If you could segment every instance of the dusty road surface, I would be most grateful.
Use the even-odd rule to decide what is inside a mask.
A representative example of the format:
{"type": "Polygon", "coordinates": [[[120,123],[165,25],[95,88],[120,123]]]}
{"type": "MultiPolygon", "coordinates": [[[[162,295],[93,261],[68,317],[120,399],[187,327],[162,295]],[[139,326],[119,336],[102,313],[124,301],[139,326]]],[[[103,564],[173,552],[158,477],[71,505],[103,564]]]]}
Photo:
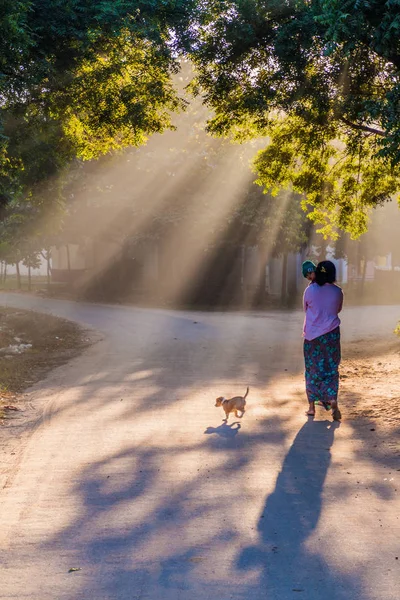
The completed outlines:
{"type": "MultiPolygon", "coordinates": [[[[58,370],[31,392],[31,401],[45,412],[42,421],[21,448],[0,495],[0,599],[5,600],[253,600],[398,600],[400,587],[399,454],[380,452],[381,432],[353,418],[334,425],[327,414],[320,412],[314,421],[306,419],[302,374],[301,312],[280,312],[225,315],[97,306],[2,293],[0,304],[40,310],[74,320],[100,331],[104,337],[80,357],[58,370]],[[250,384],[247,415],[223,425],[221,410],[214,407],[215,396],[243,393],[250,384]]],[[[352,352],[352,340],[363,338],[373,358],[381,341],[389,338],[400,313],[400,307],[348,308],[343,315],[344,352],[352,352]]],[[[354,411],[362,400],[359,388],[354,390],[354,411]]]]}

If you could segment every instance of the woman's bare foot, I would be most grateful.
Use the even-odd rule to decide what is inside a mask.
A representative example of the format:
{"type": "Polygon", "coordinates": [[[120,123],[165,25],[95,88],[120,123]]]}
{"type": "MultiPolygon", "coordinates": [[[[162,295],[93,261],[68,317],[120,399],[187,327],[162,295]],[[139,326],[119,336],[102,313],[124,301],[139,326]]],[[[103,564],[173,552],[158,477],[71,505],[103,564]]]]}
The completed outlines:
{"type": "Polygon", "coordinates": [[[305,414],[308,416],[315,416],[315,408],[314,403],[310,402],[309,403],[309,408],[306,412],[305,414]]]}
{"type": "Polygon", "coordinates": [[[338,407],[337,401],[333,401],[331,404],[332,408],[332,417],[334,421],[340,421],[342,417],[341,418],[341,413],[338,407]]]}

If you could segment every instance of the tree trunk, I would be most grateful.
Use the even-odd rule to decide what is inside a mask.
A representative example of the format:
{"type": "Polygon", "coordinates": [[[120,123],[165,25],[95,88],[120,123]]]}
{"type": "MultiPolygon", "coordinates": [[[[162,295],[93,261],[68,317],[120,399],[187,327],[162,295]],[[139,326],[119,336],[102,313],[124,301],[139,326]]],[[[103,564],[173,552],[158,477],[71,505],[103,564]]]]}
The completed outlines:
{"type": "Polygon", "coordinates": [[[259,255],[259,273],[258,292],[256,300],[256,304],[263,306],[265,303],[266,296],[267,294],[266,290],[267,280],[266,272],[269,259],[269,254],[266,245],[260,244],[258,249],[259,255]]]}
{"type": "Polygon", "coordinates": [[[19,262],[16,262],[16,266],[17,282],[17,289],[20,290],[21,288],[21,280],[20,269],[19,262]]]}
{"type": "Polygon", "coordinates": [[[28,291],[31,291],[31,265],[28,265],[28,291]]]}
{"type": "Polygon", "coordinates": [[[356,290],[358,287],[358,279],[360,272],[360,245],[359,241],[356,242],[355,257],[355,272],[354,289],[356,290]]]}
{"type": "Polygon", "coordinates": [[[366,276],[367,265],[367,261],[365,257],[362,260],[361,274],[360,293],[361,294],[363,293],[364,289],[365,280],[366,276]]]}
{"type": "Polygon", "coordinates": [[[284,252],[283,256],[282,271],[282,280],[281,295],[281,299],[282,303],[286,303],[287,297],[287,270],[288,254],[284,252]]]}
{"type": "Polygon", "coordinates": [[[245,245],[241,245],[241,266],[240,264],[241,272],[241,282],[242,302],[242,306],[246,306],[247,302],[247,292],[246,269],[246,247],[245,245]]]}
{"type": "Polygon", "coordinates": [[[5,262],[4,270],[3,275],[3,283],[5,287],[7,275],[7,262],[5,262]]]}
{"type": "Polygon", "coordinates": [[[328,244],[328,241],[324,239],[323,239],[321,243],[320,249],[319,262],[327,260],[326,259],[326,252],[328,244]]]}
{"type": "Polygon", "coordinates": [[[67,267],[69,274],[71,270],[70,254],[69,245],[67,244],[64,246],[66,247],[67,263],[67,267]]]}
{"type": "Polygon", "coordinates": [[[68,285],[71,285],[71,266],[70,253],[69,244],[65,244],[66,249],[67,261],[68,276],[67,281],[68,279],[68,285]]]}
{"type": "Polygon", "coordinates": [[[46,250],[46,254],[47,272],[47,287],[48,291],[50,290],[51,278],[50,280],[51,274],[50,260],[51,258],[50,249],[48,249],[46,250]]]}

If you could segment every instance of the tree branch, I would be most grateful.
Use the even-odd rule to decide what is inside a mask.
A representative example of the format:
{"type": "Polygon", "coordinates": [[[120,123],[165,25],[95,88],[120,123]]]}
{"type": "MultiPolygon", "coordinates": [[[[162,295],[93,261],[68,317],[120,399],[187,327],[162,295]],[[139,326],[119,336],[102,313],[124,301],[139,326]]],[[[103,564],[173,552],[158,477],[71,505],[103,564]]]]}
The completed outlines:
{"type": "Polygon", "coordinates": [[[364,125],[353,123],[345,118],[346,117],[340,117],[340,120],[347,125],[353,129],[360,130],[373,134],[378,135],[383,137],[386,135],[385,131],[374,128],[364,125]]]}
{"type": "Polygon", "coordinates": [[[386,55],[388,56],[382,55],[383,57],[384,58],[394,65],[397,69],[398,70],[400,70],[400,56],[398,55],[386,55]]]}

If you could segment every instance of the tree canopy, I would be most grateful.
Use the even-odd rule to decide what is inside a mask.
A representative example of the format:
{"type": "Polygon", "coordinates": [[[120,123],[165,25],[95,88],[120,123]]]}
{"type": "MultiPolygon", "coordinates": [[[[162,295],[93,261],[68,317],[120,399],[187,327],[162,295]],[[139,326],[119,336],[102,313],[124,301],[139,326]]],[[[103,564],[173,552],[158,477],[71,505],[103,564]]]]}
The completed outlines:
{"type": "Polygon", "coordinates": [[[208,130],[217,135],[233,135],[239,140],[263,136],[269,140],[265,147],[254,161],[259,183],[269,193],[290,187],[303,198],[303,205],[326,234],[339,227],[356,237],[366,230],[369,210],[395,196],[400,184],[400,138],[399,115],[400,85],[400,0],[99,0],[3,0],[0,9],[0,205],[20,196],[31,197],[38,191],[43,199],[45,182],[50,188],[50,201],[61,192],[53,179],[75,158],[90,160],[122,147],[142,145],[150,135],[172,127],[171,114],[186,105],[172,79],[182,57],[192,61],[197,75],[190,88],[200,94],[213,113],[208,130]]]}
{"type": "Polygon", "coordinates": [[[208,128],[218,135],[234,134],[240,139],[247,136],[268,135],[271,141],[256,161],[260,184],[272,191],[289,185],[305,196],[305,203],[312,207],[311,217],[319,224],[333,224],[357,236],[366,229],[368,209],[390,199],[399,187],[400,142],[399,113],[400,83],[400,1],[396,0],[205,0],[197,5],[196,24],[192,27],[189,45],[192,58],[198,71],[197,84],[215,114],[208,128]]]}
{"type": "Polygon", "coordinates": [[[88,0],[4,0],[0,9],[0,91],[2,99],[0,110],[0,198],[3,204],[22,189],[26,192],[37,184],[48,180],[73,158],[92,159],[120,147],[142,144],[148,136],[171,126],[171,113],[183,106],[171,82],[171,74],[179,68],[173,40],[184,27],[192,4],[191,0],[141,0],[103,0],[99,3],[88,0]]]}

